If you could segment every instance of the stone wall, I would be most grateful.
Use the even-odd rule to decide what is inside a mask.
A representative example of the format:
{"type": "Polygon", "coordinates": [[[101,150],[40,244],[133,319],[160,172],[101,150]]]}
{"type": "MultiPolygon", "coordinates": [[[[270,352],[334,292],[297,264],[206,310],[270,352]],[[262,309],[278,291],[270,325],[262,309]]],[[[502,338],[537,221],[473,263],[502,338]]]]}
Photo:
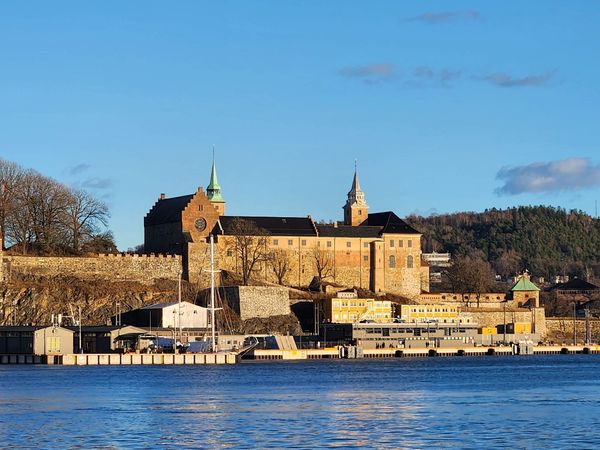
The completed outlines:
{"type": "Polygon", "coordinates": [[[267,318],[272,316],[291,315],[289,296],[289,292],[288,288],[278,287],[240,286],[234,287],[223,287],[219,288],[219,293],[223,301],[228,303],[240,316],[242,320],[254,318],[267,318]]]}
{"type": "Polygon", "coordinates": [[[182,264],[181,256],[169,255],[152,255],[112,254],[86,257],[47,257],[25,256],[4,256],[3,263],[6,281],[18,278],[30,278],[67,276],[83,279],[102,279],[114,281],[135,281],[149,284],[158,279],[166,279],[177,280],[182,264]]]}
{"type": "MultiPolygon", "coordinates": [[[[572,317],[548,317],[546,321],[549,338],[558,342],[572,343],[573,339],[573,334],[574,322],[572,317]]],[[[582,318],[575,319],[577,343],[583,343],[585,339],[586,324],[586,320],[582,318]]],[[[600,319],[594,318],[590,318],[589,323],[591,338],[592,341],[597,342],[600,340],[600,319]]]]}
{"type": "MultiPolygon", "coordinates": [[[[532,323],[532,332],[540,335],[543,339],[547,334],[547,322],[545,316],[545,312],[544,308],[532,308],[531,310],[525,309],[506,309],[506,323],[532,323]]],[[[504,324],[505,316],[503,309],[483,310],[475,308],[469,308],[460,313],[472,318],[473,322],[477,323],[481,327],[496,327],[504,324]]]]}

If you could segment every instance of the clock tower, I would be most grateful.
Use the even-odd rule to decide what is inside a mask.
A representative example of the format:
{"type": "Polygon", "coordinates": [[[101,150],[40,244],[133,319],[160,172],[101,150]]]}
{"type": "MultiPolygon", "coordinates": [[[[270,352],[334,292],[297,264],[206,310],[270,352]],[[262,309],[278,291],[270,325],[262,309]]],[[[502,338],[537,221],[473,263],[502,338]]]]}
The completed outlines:
{"type": "Polygon", "coordinates": [[[351,190],[349,191],[347,201],[343,208],[344,210],[344,225],[357,226],[359,225],[368,218],[368,211],[369,207],[365,200],[365,196],[360,187],[356,166],[351,190]]]}

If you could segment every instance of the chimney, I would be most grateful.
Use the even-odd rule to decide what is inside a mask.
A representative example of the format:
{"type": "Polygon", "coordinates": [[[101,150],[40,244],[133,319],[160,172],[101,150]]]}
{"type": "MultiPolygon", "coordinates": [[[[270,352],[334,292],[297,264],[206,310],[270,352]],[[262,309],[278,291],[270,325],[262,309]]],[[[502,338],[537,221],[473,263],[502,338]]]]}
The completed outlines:
{"type": "Polygon", "coordinates": [[[161,193],[159,198],[160,200],[164,200],[166,197],[165,193],[161,193]]]}

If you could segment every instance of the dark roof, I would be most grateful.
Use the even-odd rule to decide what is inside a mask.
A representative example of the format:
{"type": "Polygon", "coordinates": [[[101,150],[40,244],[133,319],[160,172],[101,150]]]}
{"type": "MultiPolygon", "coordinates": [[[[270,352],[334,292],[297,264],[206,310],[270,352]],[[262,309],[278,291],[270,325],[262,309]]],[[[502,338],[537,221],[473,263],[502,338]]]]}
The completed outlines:
{"type": "Polygon", "coordinates": [[[599,290],[600,287],[586,281],[578,278],[574,278],[564,283],[560,283],[553,286],[549,288],[549,291],[553,291],[562,290],[566,291],[573,290],[571,291],[594,290],[599,290]]]}
{"type": "Polygon", "coordinates": [[[382,227],[381,233],[400,234],[421,234],[391,211],[386,212],[368,214],[368,219],[359,226],[375,226],[382,227]]]}
{"type": "Polygon", "coordinates": [[[190,201],[193,197],[193,195],[187,195],[183,196],[158,200],[152,208],[144,218],[144,225],[154,225],[178,222],[181,222],[181,214],[190,201]]]}
{"type": "MultiPolygon", "coordinates": [[[[219,220],[224,234],[229,235],[234,234],[233,229],[234,220],[238,219],[254,223],[258,228],[266,230],[271,236],[316,236],[316,231],[310,218],[306,217],[262,217],[240,216],[221,216],[219,220]]],[[[221,230],[217,228],[217,234],[222,234],[221,230]]]]}
{"type": "Polygon", "coordinates": [[[381,227],[377,226],[360,226],[356,227],[345,225],[340,225],[336,226],[332,225],[317,225],[318,232],[320,237],[354,237],[371,238],[380,236],[381,227]]]}

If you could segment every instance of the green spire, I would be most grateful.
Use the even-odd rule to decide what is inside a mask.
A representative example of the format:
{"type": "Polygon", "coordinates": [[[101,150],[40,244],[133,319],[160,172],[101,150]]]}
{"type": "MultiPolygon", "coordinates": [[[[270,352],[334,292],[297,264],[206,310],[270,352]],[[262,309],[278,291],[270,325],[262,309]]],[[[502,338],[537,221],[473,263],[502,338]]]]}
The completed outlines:
{"type": "Polygon", "coordinates": [[[216,165],[214,158],[214,149],[213,152],[213,160],[210,180],[209,184],[207,188],[207,196],[210,201],[217,202],[224,202],[221,193],[221,188],[217,180],[216,165]]]}

